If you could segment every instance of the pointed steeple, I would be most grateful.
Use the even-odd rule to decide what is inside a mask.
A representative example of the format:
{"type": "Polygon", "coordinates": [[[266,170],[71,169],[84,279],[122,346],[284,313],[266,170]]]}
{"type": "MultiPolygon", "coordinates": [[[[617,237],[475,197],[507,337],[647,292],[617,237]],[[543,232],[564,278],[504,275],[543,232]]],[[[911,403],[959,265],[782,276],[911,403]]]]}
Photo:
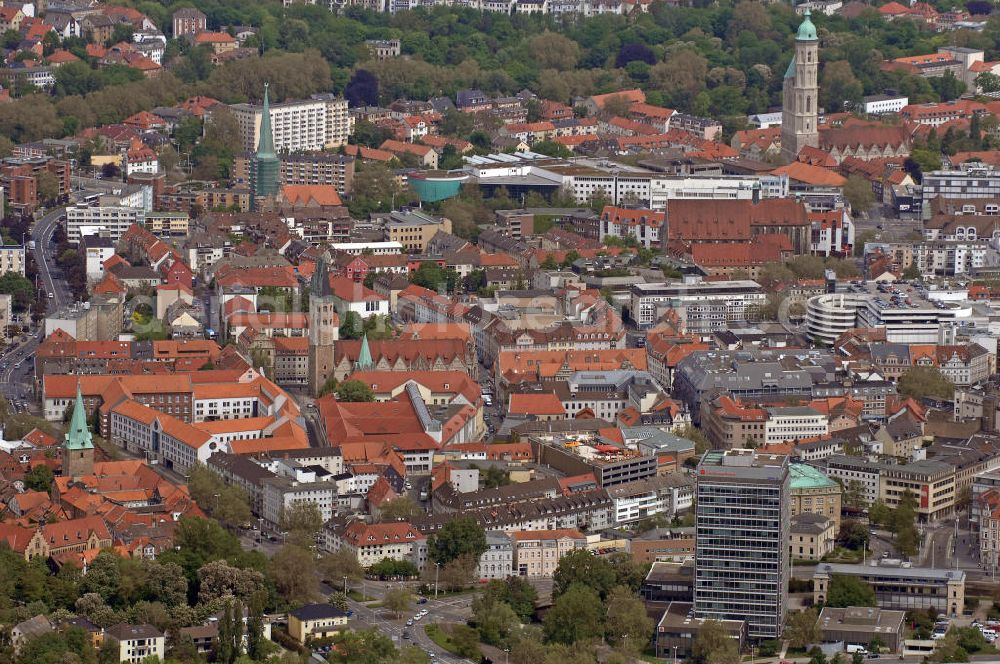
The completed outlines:
{"type": "Polygon", "coordinates": [[[64,448],[71,450],[93,449],[92,434],[88,426],[85,408],[79,383],[72,417],[64,439],[64,448]]]}
{"type": "Polygon", "coordinates": [[[330,276],[328,266],[332,259],[329,252],[324,252],[317,260],[315,269],[311,280],[310,289],[310,296],[321,297],[328,297],[332,294],[329,280],[330,276]]]}
{"type": "Polygon", "coordinates": [[[374,369],[374,362],[371,354],[367,337],[367,334],[364,334],[362,340],[361,347],[356,365],[356,370],[363,371],[374,369]]]}
{"type": "Polygon", "coordinates": [[[276,156],[273,143],[273,137],[271,123],[269,97],[269,83],[265,82],[262,115],[260,129],[260,135],[257,150],[257,157],[276,156]]]}
{"type": "Polygon", "coordinates": [[[252,163],[251,178],[251,189],[253,196],[252,202],[254,209],[258,209],[258,204],[265,201],[271,201],[278,195],[279,183],[280,161],[275,152],[271,122],[268,83],[265,83],[265,87],[259,138],[256,154],[252,163]]]}

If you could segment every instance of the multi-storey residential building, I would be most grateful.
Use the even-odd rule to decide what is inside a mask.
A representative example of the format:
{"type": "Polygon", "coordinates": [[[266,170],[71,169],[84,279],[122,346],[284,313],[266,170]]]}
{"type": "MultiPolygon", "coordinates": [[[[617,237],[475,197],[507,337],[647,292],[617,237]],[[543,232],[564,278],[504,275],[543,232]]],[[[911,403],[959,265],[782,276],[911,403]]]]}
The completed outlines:
{"type": "Polygon", "coordinates": [[[556,530],[524,531],[516,531],[510,534],[514,544],[514,573],[519,576],[532,577],[552,577],[562,557],[575,550],[586,547],[586,537],[576,529],[557,529],[556,530]]]}
{"type": "Polygon", "coordinates": [[[915,510],[920,520],[930,522],[945,518],[953,513],[956,499],[955,476],[955,467],[946,463],[927,459],[903,465],[890,465],[883,467],[880,477],[880,498],[889,508],[896,508],[905,493],[909,493],[916,501],[915,510]]]}
{"type": "Polygon", "coordinates": [[[156,658],[162,661],[165,654],[165,634],[150,624],[133,625],[121,623],[107,629],[104,633],[104,639],[117,647],[118,662],[127,662],[134,664],[150,658],[156,658]]]}
{"type": "MultiPolygon", "coordinates": [[[[279,154],[284,153],[318,151],[346,144],[350,131],[350,118],[347,111],[347,101],[328,95],[315,95],[307,100],[293,100],[270,104],[271,127],[275,152],[279,154]]],[[[263,107],[249,104],[237,104],[230,107],[239,126],[242,150],[255,151],[260,141],[260,131],[263,107]]]]}
{"type": "Polygon", "coordinates": [[[786,407],[767,407],[768,416],[765,425],[765,442],[769,444],[786,442],[825,436],[828,432],[829,419],[826,415],[809,406],[788,406],[786,407]]]}
{"type": "Polygon", "coordinates": [[[664,311],[672,308],[682,313],[688,332],[710,332],[725,328],[728,322],[755,320],[761,307],[766,303],[767,297],[759,283],[748,280],[737,280],[704,282],[696,279],[685,279],[684,282],[647,283],[633,285],[631,291],[631,313],[639,328],[647,328],[653,325],[664,311]]]}
{"type": "Polygon", "coordinates": [[[408,522],[397,522],[374,524],[369,524],[359,521],[353,521],[345,525],[331,523],[325,530],[326,550],[331,551],[346,551],[358,560],[362,566],[368,567],[386,558],[410,561],[420,569],[427,560],[427,546],[426,537],[416,528],[408,522]]]}
{"type": "Polygon", "coordinates": [[[391,212],[385,220],[385,239],[390,242],[399,242],[407,252],[422,253],[426,250],[426,246],[437,232],[451,233],[452,229],[451,220],[444,217],[434,217],[418,210],[391,212]]]}
{"type": "Polygon", "coordinates": [[[264,479],[261,483],[261,516],[273,527],[280,526],[286,511],[296,505],[315,505],[325,524],[333,516],[338,494],[336,482],[314,479],[315,473],[304,472],[300,472],[295,479],[281,476],[264,479]],[[303,478],[303,474],[310,477],[303,478]]]}
{"type": "Polygon", "coordinates": [[[141,207],[134,207],[111,204],[111,205],[82,203],[66,208],[67,230],[67,236],[70,242],[78,242],[86,229],[92,234],[99,233],[117,242],[132,224],[143,225],[145,220],[145,210],[141,207]]]}
{"type": "Polygon", "coordinates": [[[790,573],[789,544],[789,501],[790,476],[787,456],[761,454],[749,449],[736,449],[723,452],[707,452],[697,470],[697,526],[694,607],[695,617],[723,620],[745,620],[751,638],[778,638],[782,633],[785,622],[788,580],[790,573]]]}
{"type": "Polygon", "coordinates": [[[25,248],[21,245],[9,245],[5,244],[0,246],[0,274],[11,272],[24,276],[25,272],[25,248]]]}
{"type": "Polygon", "coordinates": [[[480,557],[477,569],[477,577],[482,580],[504,579],[514,574],[514,542],[510,534],[503,531],[489,531],[486,533],[487,549],[480,557]]]}
{"type": "Polygon", "coordinates": [[[603,242],[604,238],[608,236],[619,238],[632,237],[643,246],[647,248],[660,246],[662,239],[661,235],[665,230],[665,212],[657,212],[650,210],[622,208],[611,206],[605,206],[600,217],[599,239],[603,242]]]}
{"type": "Polygon", "coordinates": [[[174,12],[172,19],[173,31],[173,37],[176,39],[186,36],[193,36],[198,33],[207,29],[207,18],[205,14],[194,8],[183,8],[174,12]]]}
{"type": "Polygon", "coordinates": [[[327,185],[335,187],[339,194],[346,195],[352,193],[355,161],[353,157],[325,152],[318,153],[301,153],[282,155],[279,174],[281,185],[327,185]]]}
{"type": "Polygon", "coordinates": [[[950,170],[932,171],[924,174],[921,185],[922,213],[925,219],[929,219],[932,213],[931,201],[936,198],[947,199],[988,199],[994,201],[1000,198],[1000,171],[981,162],[962,163],[958,169],[950,170]]]}

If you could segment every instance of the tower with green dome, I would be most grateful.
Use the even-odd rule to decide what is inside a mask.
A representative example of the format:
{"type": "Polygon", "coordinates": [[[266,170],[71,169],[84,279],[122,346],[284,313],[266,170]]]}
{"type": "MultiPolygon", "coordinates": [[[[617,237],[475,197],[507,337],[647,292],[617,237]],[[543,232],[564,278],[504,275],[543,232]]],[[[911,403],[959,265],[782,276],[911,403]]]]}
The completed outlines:
{"type": "Polygon", "coordinates": [[[62,476],[77,478],[87,475],[93,474],[94,452],[93,438],[87,422],[87,416],[79,384],[72,415],[69,425],[65,434],[62,449],[62,476]]]}
{"type": "Polygon", "coordinates": [[[818,124],[818,37],[815,25],[812,23],[810,10],[806,10],[803,21],[797,31],[795,41],[795,51],[784,78],[781,138],[782,142],[782,156],[786,162],[794,161],[801,149],[807,146],[819,147],[818,124]]]}
{"type": "Polygon", "coordinates": [[[272,200],[277,196],[279,184],[280,161],[276,153],[274,147],[271,123],[268,83],[264,84],[264,94],[258,145],[252,164],[251,181],[251,189],[254,207],[258,209],[261,201],[272,200]]]}

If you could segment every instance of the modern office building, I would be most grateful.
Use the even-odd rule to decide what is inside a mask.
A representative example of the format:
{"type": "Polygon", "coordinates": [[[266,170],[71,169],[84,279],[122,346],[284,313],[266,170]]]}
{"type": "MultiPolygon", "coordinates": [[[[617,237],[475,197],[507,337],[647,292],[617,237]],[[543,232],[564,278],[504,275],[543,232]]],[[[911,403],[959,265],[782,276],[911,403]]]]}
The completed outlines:
{"type": "Polygon", "coordinates": [[[723,620],[746,620],[749,638],[773,639],[780,636],[785,622],[788,578],[790,573],[789,536],[789,503],[790,477],[788,456],[764,454],[748,449],[706,452],[697,469],[697,503],[696,560],[694,600],[695,617],[723,620]]]}
{"type": "Polygon", "coordinates": [[[905,568],[901,567],[823,563],[818,565],[813,576],[814,592],[814,603],[819,604],[826,602],[830,582],[834,576],[848,576],[858,579],[871,586],[875,592],[877,606],[881,609],[910,610],[925,610],[931,608],[951,616],[960,615],[964,608],[965,571],[956,569],[905,568]]]}

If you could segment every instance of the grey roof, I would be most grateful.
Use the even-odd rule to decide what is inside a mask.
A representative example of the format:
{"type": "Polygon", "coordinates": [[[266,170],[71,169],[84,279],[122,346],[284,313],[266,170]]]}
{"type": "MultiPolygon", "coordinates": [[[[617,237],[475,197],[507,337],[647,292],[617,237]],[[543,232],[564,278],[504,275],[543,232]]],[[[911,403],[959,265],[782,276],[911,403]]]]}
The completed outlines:
{"type": "Polygon", "coordinates": [[[139,639],[162,638],[165,634],[152,625],[148,624],[131,625],[125,623],[121,623],[106,630],[106,635],[111,637],[118,641],[123,641],[139,639]]]}
{"type": "Polygon", "coordinates": [[[314,620],[326,618],[347,617],[346,612],[329,603],[317,603],[306,605],[291,611],[288,614],[302,620],[314,620]]]}
{"type": "Polygon", "coordinates": [[[818,514],[810,512],[804,512],[792,516],[790,520],[790,530],[792,534],[799,533],[820,534],[828,529],[832,521],[828,517],[818,514]]]}
{"type": "Polygon", "coordinates": [[[819,616],[819,626],[824,630],[836,630],[863,631],[875,633],[897,633],[901,630],[905,615],[904,611],[882,609],[870,607],[852,607],[840,608],[824,607],[819,616]]]}
{"type": "Polygon", "coordinates": [[[623,498],[641,495],[654,492],[658,493],[670,488],[680,485],[675,482],[670,476],[654,476],[647,478],[623,483],[606,488],[608,495],[612,498],[623,498]]]}
{"type": "Polygon", "coordinates": [[[52,631],[52,625],[48,618],[43,615],[38,615],[14,625],[13,629],[17,630],[22,635],[28,637],[38,636],[52,631]]]}
{"type": "Polygon", "coordinates": [[[853,576],[867,576],[872,578],[921,580],[945,582],[950,581],[964,581],[966,575],[964,570],[956,569],[937,569],[914,567],[907,568],[827,563],[820,563],[816,569],[816,573],[830,574],[839,574],[853,576]]]}
{"type": "Polygon", "coordinates": [[[218,468],[243,479],[252,484],[258,484],[264,480],[275,477],[274,473],[256,463],[245,456],[231,454],[223,452],[216,452],[207,460],[207,465],[218,468]]]}

